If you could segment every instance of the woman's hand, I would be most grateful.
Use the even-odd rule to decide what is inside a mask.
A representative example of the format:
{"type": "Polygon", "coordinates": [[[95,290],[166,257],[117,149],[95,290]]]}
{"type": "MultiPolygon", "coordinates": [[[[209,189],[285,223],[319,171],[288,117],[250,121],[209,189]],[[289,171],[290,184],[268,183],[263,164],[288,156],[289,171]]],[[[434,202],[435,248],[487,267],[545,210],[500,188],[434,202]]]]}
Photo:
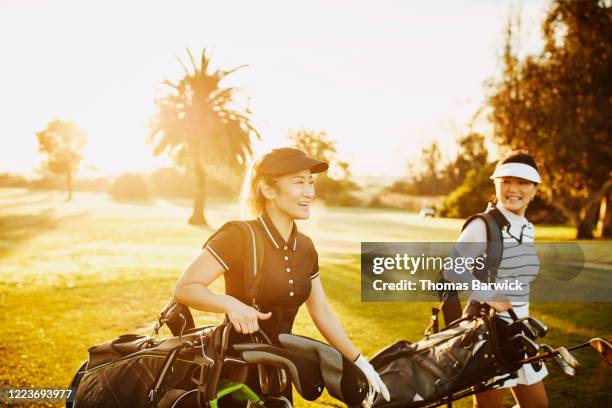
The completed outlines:
{"type": "Polygon", "coordinates": [[[265,320],[270,318],[272,314],[271,312],[265,313],[260,312],[254,308],[245,304],[234,298],[232,298],[226,307],[225,311],[235,330],[240,333],[247,334],[251,334],[256,332],[259,330],[258,319],[265,320]]]}
{"type": "Polygon", "coordinates": [[[390,401],[390,395],[388,390],[386,386],[382,380],[379,375],[368,361],[360,354],[355,363],[364,373],[369,383],[371,392],[368,393],[367,400],[370,405],[371,405],[374,399],[376,393],[380,393],[386,401],[390,401]]]}
{"type": "Polygon", "coordinates": [[[484,302],[492,308],[497,312],[500,313],[505,312],[511,309],[512,309],[512,304],[509,300],[505,299],[497,301],[492,301],[484,302]]]}

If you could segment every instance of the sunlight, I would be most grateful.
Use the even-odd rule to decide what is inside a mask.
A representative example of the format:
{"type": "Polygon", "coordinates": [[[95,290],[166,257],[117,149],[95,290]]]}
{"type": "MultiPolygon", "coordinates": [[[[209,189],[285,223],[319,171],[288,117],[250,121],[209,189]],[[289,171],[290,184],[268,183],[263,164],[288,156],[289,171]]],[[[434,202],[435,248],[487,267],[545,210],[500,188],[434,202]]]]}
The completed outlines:
{"type": "MultiPolygon", "coordinates": [[[[5,4],[0,23],[0,42],[10,56],[2,67],[0,108],[10,113],[0,125],[0,138],[12,137],[10,152],[0,151],[0,171],[32,172],[40,161],[32,135],[55,117],[76,122],[90,134],[83,167],[92,174],[116,174],[123,171],[149,171],[161,164],[144,144],[156,97],[168,92],[161,81],[180,77],[182,70],[175,57],[183,56],[186,45],[195,51],[206,47],[212,51],[213,68],[230,69],[247,63],[231,80],[251,102],[253,118],[265,141],[255,144],[256,153],[287,144],[287,132],[302,128],[325,130],[337,143],[338,149],[352,164],[354,174],[404,174],[406,160],[414,159],[420,149],[436,138],[446,153],[451,153],[457,133],[462,131],[483,97],[482,81],[496,72],[496,52],[502,40],[502,27],[511,5],[523,7],[524,22],[532,21],[542,10],[543,1],[524,3],[509,0],[498,7],[492,5],[467,7],[449,4],[445,14],[424,3],[367,4],[314,2],[296,8],[276,3],[275,15],[262,12],[260,5],[244,2],[232,26],[221,19],[210,19],[203,25],[198,16],[231,14],[231,7],[222,3],[182,2],[182,6],[170,9],[147,3],[147,21],[139,19],[143,3],[121,4],[122,12],[119,16],[112,7],[65,0],[44,5],[26,1],[5,4]],[[454,64],[465,57],[471,60],[470,64],[454,64]],[[313,31],[310,21],[319,21],[313,31]],[[338,32],[338,21],[342,21],[342,31],[338,32]]],[[[533,34],[522,44],[525,50],[539,46],[533,34]]]]}

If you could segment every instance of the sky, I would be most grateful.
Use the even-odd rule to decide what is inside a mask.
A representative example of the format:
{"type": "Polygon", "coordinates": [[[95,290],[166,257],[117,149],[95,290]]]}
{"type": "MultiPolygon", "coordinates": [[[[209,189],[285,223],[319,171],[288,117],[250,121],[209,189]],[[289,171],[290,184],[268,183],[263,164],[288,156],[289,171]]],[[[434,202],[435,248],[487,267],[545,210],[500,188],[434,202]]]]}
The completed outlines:
{"type": "MultiPolygon", "coordinates": [[[[248,64],[230,77],[224,85],[240,87],[242,100],[249,100],[254,122],[265,140],[254,147],[259,154],[271,148],[288,144],[287,132],[304,128],[326,131],[356,176],[393,178],[405,176],[407,161],[417,162],[421,149],[437,139],[446,157],[455,156],[455,139],[466,132],[471,118],[486,98],[484,81],[499,74],[505,27],[510,14],[521,15],[520,53],[537,52],[541,46],[540,26],[548,7],[548,0],[392,1],[134,1],[1,0],[0,5],[0,112],[0,171],[32,173],[42,159],[34,136],[53,118],[76,121],[89,135],[82,172],[89,177],[127,171],[146,172],[170,162],[165,158],[152,158],[151,147],[145,144],[148,121],[155,113],[154,99],[168,92],[163,79],[177,80],[183,72],[177,58],[185,59],[187,46],[197,55],[204,47],[212,53],[212,67],[226,69],[248,64]]],[[[476,128],[490,134],[485,120],[479,121],[476,128]]]]}

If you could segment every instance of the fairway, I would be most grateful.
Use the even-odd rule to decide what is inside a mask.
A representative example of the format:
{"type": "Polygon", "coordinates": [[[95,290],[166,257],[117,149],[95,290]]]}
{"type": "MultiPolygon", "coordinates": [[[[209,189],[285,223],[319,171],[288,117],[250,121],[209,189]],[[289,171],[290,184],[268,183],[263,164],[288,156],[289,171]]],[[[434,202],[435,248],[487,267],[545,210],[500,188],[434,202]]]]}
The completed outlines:
{"type": "MultiPolygon", "coordinates": [[[[103,193],[76,193],[73,202],[67,203],[60,192],[32,192],[21,189],[0,189],[0,387],[66,387],[80,362],[86,358],[88,347],[126,333],[150,334],[157,314],[169,299],[178,276],[198,252],[212,230],[188,226],[186,221],[191,209],[191,200],[153,200],[149,202],[113,202],[103,193]]],[[[398,339],[419,340],[428,321],[431,304],[415,303],[361,303],[360,298],[359,250],[361,241],[452,241],[458,236],[463,220],[423,218],[415,214],[389,210],[333,208],[316,205],[311,219],[298,225],[301,230],[311,236],[319,253],[321,276],[328,297],[354,343],[368,356],[398,339]]],[[[546,343],[554,346],[575,344],[593,337],[612,337],[612,303],[568,304],[532,304],[532,314],[550,326],[546,343]]],[[[574,379],[567,379],[553,367],[546,381],[551,407],[609,406],[612,372],[593,352],[585,350],[575,354],[582,365],[574,379]]],[[[208,201],[206,214],[211,225],[218,227],[228,220],[238,218],[238,208],[232,201],[208,201]]],[[[575,231],[566,227],[538,227],[538,239],[546,241],[571,239],[575,231]]],[[[302,307],[294,327],[294,333],[322,339],[302,307]]],[[[343,406],[325,394],[319,401],[309,403],[296,398],[297,407],[343,406]]],[[[197,312],[197,324],[220,322],[222,316],[197,312]]],[[[455,404],[459,407],[471,406],[471,399],[455,404]]],[[[223,290],[223,282],[217,281],[212,290],[223,290]]],[[[508,394],[504,406],[514,405],[508,394]]],[[[610,254],[604,253],[600,257],[608,263],[610,254]]]]}

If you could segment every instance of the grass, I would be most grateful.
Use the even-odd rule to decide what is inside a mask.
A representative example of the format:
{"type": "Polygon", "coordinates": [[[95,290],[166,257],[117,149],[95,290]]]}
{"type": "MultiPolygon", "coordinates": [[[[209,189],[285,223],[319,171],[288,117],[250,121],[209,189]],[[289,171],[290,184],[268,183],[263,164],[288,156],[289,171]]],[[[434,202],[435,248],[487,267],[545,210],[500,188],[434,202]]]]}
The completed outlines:
{"type": "MultiPolygon", "coordinates": [[[[176,279],[197,253],[211,230],[186,225],[191,203],[187,200],[157,201],[145,204],[111,202],[104,194],[76,193],[74,202],[64,203],[62,194],[4,189],[0,192],[0,387],[65,387],[81,361],[86,358],[88,347],[129,332],[149,334],[157,313],[169,299],[176,279]]],[[[321,275],[328,297],[354,343],[368,356],[398,339],[418,340],[427,322],[431,303],[361,303],[360,298],[359,250],[361,241],[451,241],[456,238],[462,222],[458,220],[422,218],[402,211],[315,207],[312,219],[299,226],[314,239],[320,255],[321,275]]],[[[595,336],[611,337],[612,303],[535,303],[531,312],[550,326],[549,345],[570,345],[595,336]]],[[[605,406],[610,398],[611,370],[592,352],[575,353],[582,364],[579,374],[569,381],[553,368],[546,381],[552,407],[605,406]]],[[[210,224],[219,227],[224,221],[237,217],[237,207],[231,203],[213,202],[207,212],[210,224]]],[[[538,237],[544,240],[568,239],[574,233],[569,227],[538,227],[538,237]]],[[[300,310],[293,332],[321,339],[304,310],[300,310]]],[[[600,242],[598,247],[586,250],[597,264],[609,264],[609,242],[600,242]]],[[[296,407],[343,406],[327,395],[312,404],[302,401],[298,395],[296,407]]],[[[196,313],[199,325],[221,321],[219,315],[196,313]]],[[[472,406],[469,399],[458,402],[457,407],[472,406]]],[[[223,282],[216,282],[213,289],[222,291],[223,282]]],[[[504,406],[513,406],[509,395],[504,406]]]]}

